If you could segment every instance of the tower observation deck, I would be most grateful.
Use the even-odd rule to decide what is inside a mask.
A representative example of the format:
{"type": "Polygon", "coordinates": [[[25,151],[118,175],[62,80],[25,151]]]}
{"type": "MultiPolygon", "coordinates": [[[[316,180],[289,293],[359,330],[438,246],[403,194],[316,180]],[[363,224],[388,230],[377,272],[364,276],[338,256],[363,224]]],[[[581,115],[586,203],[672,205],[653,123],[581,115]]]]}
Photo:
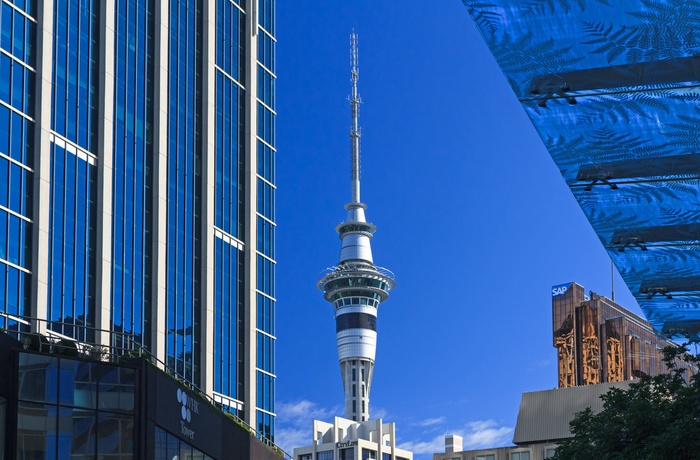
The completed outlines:
{"type": "Polygon", "coordinates": [[[378,306],[389,297],[389,292],[395,285],[393,274],[388,270],[374,266],[370,242],[376,227],[366,221],[365,214],[366,205],[360,201],[360,149],[359,106],[361,101],[357,91],[358,71],[357,37],[354,31],[351,35],[351,71],[352,93],[350,97],[352,124],[350,131],[351,145],[351,202],[345,205],[347,220],[335,227],[342,242],[338,265],[330,269],[318,283],[319,289],[323,291],[325,299],[333,304],[335,312],[338,355],[345,396],[345,418],[357,421],[369,420],[369,399],[376,349],[376,325],[378,306]]]}

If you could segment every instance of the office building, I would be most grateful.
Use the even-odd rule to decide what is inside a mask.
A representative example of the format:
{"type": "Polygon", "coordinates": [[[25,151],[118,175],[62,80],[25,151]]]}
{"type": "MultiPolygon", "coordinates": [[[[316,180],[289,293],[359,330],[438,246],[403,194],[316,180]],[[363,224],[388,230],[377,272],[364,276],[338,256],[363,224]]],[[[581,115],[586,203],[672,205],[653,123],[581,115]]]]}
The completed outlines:
{"type": "Polygon", "coordinates": [[[631,380],[646,375],[655,375],[667,371],[662,359],[662,349],[671,343],[659,337],[650,323],[607,298],[592,292],[587,296],[582,286],[576,283],[567,283],[552,287],[553,346],[557,349],[558,377],[558,387],[565,387],[631,380]]]}
{"type": "Polygon", "coordinates": [[[46,0],[0,1],[0,301],[0,328],[98,344],[113,349],[137,349],[154,357],[162,368],[195,386],[270,439],[274,439],[275,170],[275,0],[46,0]]]}
{"type": "Polygon", "coordinates": [[[341,240],[340,261],[318,283],[318,288],[324,292],[324,298],[334,306],[338,355],[345,396],[345,418],[356,421],[369,421],[370,389],[374,367],[377,334],[376,329],[377,313],[380,303],[387,299],[390,291],[395,285],[391,271],[374,265],[370,242],[376,227],[366,221],[364,210],[368,207],[360,201],[360,144],[359,111],[360,99],[357,88],[359,73],[356,34],[351,34],[351,71],[352,93],[350,98],[352,121],[350,134],[351,142],[351,201],[344,206],[347,211],[347,219],[336,227],[341,240]]]}

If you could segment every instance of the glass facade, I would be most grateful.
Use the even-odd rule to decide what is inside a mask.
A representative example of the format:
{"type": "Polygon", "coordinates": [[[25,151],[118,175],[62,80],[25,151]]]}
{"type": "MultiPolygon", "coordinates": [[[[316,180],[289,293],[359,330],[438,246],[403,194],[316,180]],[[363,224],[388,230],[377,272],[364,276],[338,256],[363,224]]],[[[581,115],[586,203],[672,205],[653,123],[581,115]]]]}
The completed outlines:
{"type": "Polygon", "coordinates": [[[661,350],[670,343],[657,337],[651,324],[640,318],[608,299],[591,292],[589,296],[584,294],[584,287],[572,282],[564,288],[564,293],[552,298],[553,318],[553,345],[557,348],[559,387],[567,387],[605,382],[617,382],[639,378],[645,375],[654,375],[666,371],[661,350]]]}
{"type": "Polygon", "coordinates": [[[73,458],[77,459],[104,458],[123,460],[135,458],[135,399],[138,371],[103,363],[82,361],[48,355],[20,353],[18,373],[17,459],[57,459],[73,458]]]}
{"type": "Polygon", "coordinates": [[[48,317],[51,329],[65,335],[89,342],[94,340],[94,332],[91,328],[95,328],[96,212],[96,179],[97,174],[94,157],[87,155],[72,144],[55,137],[51,147],[51,178],[49,268],[50,272],[48,317]]]}
{"type": "Polygon", "coordinates": [[[134,335],[136,341],[146,348],[150,348],[152,237],[153,164],[154,148],[153,130],[154,122],[154,33],[155,21],[154,14],[155,2],[151,0],[116,0],[115,5],[115,80],[113,149],[112,262],[111,321],[113,330],[134,335]]]}
{"type": "MultiPolygon", "coordinates": [[[[31,192],[34,179],[33,139],[35,127],[34,99],[36,75],[35,69],[36,15],[34,1],[15,4],[3,0],[0,4],[0,94],[0,313],[21,317],[30,315],[30,284],[32,280],[32,240],[33,222],[31,192]]],[[[0,319],[0,328],[17,329],[24,326],[14,320],[3,315],[0,319]]]]}
{"type": "Polygon", "coordinates": [[[202,188],[202,54],[203,0],[170,0],[168,112],[168,163],[167,256],[167,333],[166,348],[167,362],[179,375],[192,382],[199,383],[201,339],[201,303],[200,292],[202,252],[201,248],[202,188]]]}
{"type": "Polygon", "coordinates": [[[66,0],[58,0],[53,3],[54,17],[51,129],[51,183],[50,201],[48,315],[51,329],[62,334],[88,341],[94,340],[93,333],[84,327],[95,327],[96,217],[97,150],[99,23],[99,2],[73,2],[66,0]]]}
{"type": "Polygon", "coordinates": [[[77,2],[68,0],[54,0],[54,61],[52,85],[53,95],[52,128],[56,134],[68,140],[86,152],[97,154],[97,127],[99,55],[99,7],[102,2],[88,1],[77,2]]]}
{"type": "Polygon", "coordinates": [[[275,347],[274,315],[275,303],[275,150],[275,79],[275,0],[260,0],[258,4],[258,37],[257,74],[258,78],[257,109],[257,242],[256,250],[257,254],[257,385],[256,393],[257,409],[257,422],[256,429],[269,439],[274,441],[274,397],[275,375],[274,363],[275,347]]]}
{"type": "Polygon", "coordinates": [[[243,254],[229,238],[222,235],[215,238],[215,297],[214,356],[214,391],[227,396],[232,399],[241,400],[243,380],[240,364],[242,360],[243,346],[242,342],[243,332],[242,328],[243,322],[242,288],[243,254]]]}
{"type": "Polygon", "coordinates": [[[176,459],[199,460],[211,460],[213,459],[202,452],[159,427],[155,427],[155,453],[154,460],[169,460],[176,459]]]}
{"type": "Polygon", "coordinates": [[[0,0],[0,293],[0,328],[8,329],[29,328],[32,323],[22,318],[38,317],[38,330],[108,346],[139,346],[158,355],[174,373],[211,393],[271,440],[274,436],[275,260],[275,0],[261,0],[254,10],[246,0],[170,0],[162,4],[154,0],[116,0],[108,4],[95,0],[0,0]],[[213,315],[210,331],[202,328],[208,311],[202,300],[207,287],[213,315]],[[202,356],[213,356],[213,368],[203,368],[202,356]],[[243,332],[254,328],[256,333],[248,339],[243,332]],[[108,327],[113,335],[96,331],[108,327]],[[51,56],[37,56],[39,48],[51,56]]]}
{"type": "Polygon", "coordinates": [[[238,4],[228,0],[216,0],[215,136],[215,203],[214,218],[215,222],[214,309],[214,391],[232,400],[241,401],[243,397],[244,373],[242,368],[244,348],[243,339],[244,310],[243,301],[244,246],[245,184],[245,156],[244,139],[245,117],[245,89],[244,85],[245,65],[244,49],[245,41],[245,12],[238,4]]]}

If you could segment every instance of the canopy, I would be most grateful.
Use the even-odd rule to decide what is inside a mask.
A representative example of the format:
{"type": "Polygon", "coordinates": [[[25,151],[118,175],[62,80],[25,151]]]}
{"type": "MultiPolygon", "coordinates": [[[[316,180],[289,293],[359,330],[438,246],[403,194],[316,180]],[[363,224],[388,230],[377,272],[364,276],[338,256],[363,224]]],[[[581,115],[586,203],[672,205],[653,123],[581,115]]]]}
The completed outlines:
{"type": "Polygon", "coordinates": [[[700,322],[700,2],[684,0],[462,0],[576,199],[649,321],[665,336],[699,338],[700,322]]]}

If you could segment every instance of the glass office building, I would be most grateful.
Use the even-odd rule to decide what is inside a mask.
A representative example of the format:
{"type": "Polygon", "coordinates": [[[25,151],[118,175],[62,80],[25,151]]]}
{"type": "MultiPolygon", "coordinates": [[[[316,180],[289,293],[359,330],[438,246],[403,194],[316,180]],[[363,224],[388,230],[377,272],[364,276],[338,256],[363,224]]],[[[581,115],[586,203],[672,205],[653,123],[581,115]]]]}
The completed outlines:
{"type": "Polygon", "coordinates": [[[620,382],[667,372],[663,357],[662,348],[672,344],[659,337],[650,323],[605,297],[591,292],[587,296],[583,287],[575,282],[552,287],[553,346],[557,349],[558,375],[558,384],[560,388],[609,382],[620,382]]]}
{"type": "Polygon", "coordinates": [[[142,349],[156,357],[164,367],[193,384],[269,438],[274,440],[275,174],[275,0],[0,0],[0,328],[106,345],[142,349]]]}

